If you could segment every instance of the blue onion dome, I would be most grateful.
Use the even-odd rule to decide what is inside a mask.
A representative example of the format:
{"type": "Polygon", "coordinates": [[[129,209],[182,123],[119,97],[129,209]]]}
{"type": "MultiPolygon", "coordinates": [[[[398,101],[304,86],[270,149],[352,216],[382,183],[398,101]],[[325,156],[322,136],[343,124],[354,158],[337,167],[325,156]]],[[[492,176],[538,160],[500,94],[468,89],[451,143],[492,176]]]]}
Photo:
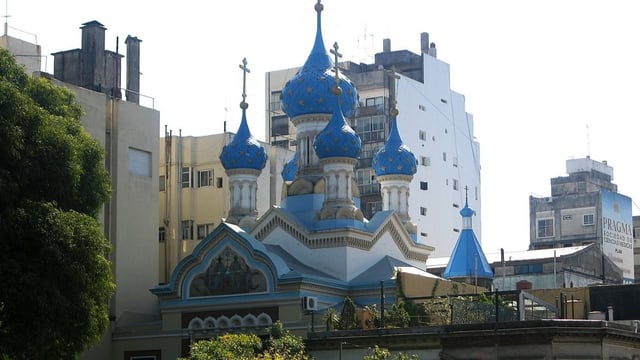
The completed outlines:
{"type": "Polygon", "coordinates": [[[246,108],[248,105],[244,102],[241,103],[242,111],[242,118],[240,126],[236,134],[231,142],[223,147],[220,157],[223,166],[226,170],[237,169],[249,169],[262,170],[265,166],[267,158],[266,151],[252,135],[247,124],[246,115],[246,108]]]}
{"type": "Polygon", "coordinates": [[[466,201],[465,201],[465,205],[460,211],[460,215],[464,218],[471,218],[475,213],[475,211],[471,208],[468,206],[468,202],[466,201]]]}
{"type": "Polygon", "coordinates": [[[293,158],[290,161],[286,163],[281,173],[282,176],[284,181],[293,181],[297,172],[298,168],[297,163],[298,156],[296,151],[293,158]]]}
{"type": "MultiPolygon", "coordinates": [[[[313,145],[317,155],[321,159],[335,157],[342,157],[357,158],[361,149],[361,140],[345,119],[339,105],[335,107],[331,120],[315,138],[313,145]]],[[[335,87],[334,90],[337,93],[335,97],[339,97],[340,89],[335,87]]]]}
{"type": "Polygon", "coordinates": [[[383,147],[377,151],[372,161],[372,166],[377,176],[390,175],[411,175],[415,174],[417,170],[416,165],[416,159],[414,155],[407,146],[403,143],[398,131],[395,116],[392,121],[392,125],[389,136],[383,147]]]}
{"type": "Polygon", "coordinates": [[[335,105],[339,103],[345,116],[350,117],[354,116],[358,105],[358,94],[356,88],[347,77],[339,74],[339,85],[343,90],[339,97],[332,96],[329,91],[334,86],[336,77],[333,62],[324,45],[321,28],[321,13],[324,6],[319,2],[314,6],[317,13],[317,25],[316,36],[313,48],[305,63],[298,73],[286,83],[281,96],[282,110],[291,118],[306,114],[323,113],[329,114],[333,112],[335,105]]]}

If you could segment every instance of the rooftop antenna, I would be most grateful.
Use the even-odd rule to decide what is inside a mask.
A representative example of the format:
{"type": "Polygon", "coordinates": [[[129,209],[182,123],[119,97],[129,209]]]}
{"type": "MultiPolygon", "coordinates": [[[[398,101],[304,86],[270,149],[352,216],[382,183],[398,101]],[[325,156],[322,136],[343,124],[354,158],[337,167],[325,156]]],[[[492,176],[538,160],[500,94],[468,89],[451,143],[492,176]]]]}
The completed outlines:
{"type": "Polygon", "coordinates": [[[227,123],[227,115],[228,111],[227,106],[227,99],[225,96],[225,102],[224,109],[225,113],[223,125],[223,132],[226,133],[227,131],[226,127],[227,123]]]}
{"type": "Polygon", "coordinates": [[[3,17],[5,18],[4,27],[4,34],[5,36],[8,35],[8,19],[10,16],[8,12],[8,4],[9,0],[5,0],[5,14],[3,17]]]}
{"type": "Polygon", "coordinates": [[[586,128],[587,146],[587,157],[590,158],[590,133],[589,126],[590,125],[586,124],[586,128]]]}

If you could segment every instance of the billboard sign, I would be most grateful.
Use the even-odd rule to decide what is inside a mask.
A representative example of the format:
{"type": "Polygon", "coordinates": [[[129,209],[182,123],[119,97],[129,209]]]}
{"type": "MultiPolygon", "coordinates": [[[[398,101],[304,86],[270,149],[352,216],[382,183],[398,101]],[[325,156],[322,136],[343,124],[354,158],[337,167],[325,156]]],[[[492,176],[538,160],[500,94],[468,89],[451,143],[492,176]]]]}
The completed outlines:
{"type": "Polygon", "coordinates": [[[634,283],[634,277],[633,233],[632,214],[632,203],[631,198],[617,193],[601,190],[602,208],[602,220],[603,242],[602,247],[604,254],[616,264],[623,272],[623,278],[625,283],[634,283]]]}

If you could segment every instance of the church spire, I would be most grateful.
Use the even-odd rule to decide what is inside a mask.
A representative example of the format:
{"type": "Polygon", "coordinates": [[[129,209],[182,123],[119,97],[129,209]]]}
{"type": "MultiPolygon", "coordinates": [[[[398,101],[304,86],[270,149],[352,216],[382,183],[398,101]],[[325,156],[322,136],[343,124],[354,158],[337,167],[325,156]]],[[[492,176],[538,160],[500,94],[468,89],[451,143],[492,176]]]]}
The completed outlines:
{"type": "Polygon", "coordinates": [[[266,164],[267,156],[266,151],[252,135],[249,129],[246,117],[246,111],[248,107],[246,89],[246,76],[250,71],[247,66],[247,61],[245,57],[239,67],[243,70],[243,91],[240,106],[242,110],[242,119],[238,130],[232,141],[223,147],[220,158],[226,173],[229,177],[230,191],[230,208],[227,222],[238,224],[245,229],[252,226],[257,216],[257,179],[266,164]]]}

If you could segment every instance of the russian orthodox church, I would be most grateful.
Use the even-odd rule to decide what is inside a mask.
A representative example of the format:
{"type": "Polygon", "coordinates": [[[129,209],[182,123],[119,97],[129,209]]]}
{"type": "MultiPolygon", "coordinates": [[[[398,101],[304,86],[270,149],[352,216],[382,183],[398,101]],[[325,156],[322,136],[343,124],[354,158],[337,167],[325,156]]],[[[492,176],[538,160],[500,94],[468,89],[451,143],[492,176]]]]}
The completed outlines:
{"type": "MultiPolygon", "coordinates": [[[[232,141],[223,148],[220,158],[230,179],[230,210],[227,218],[178,264],[168,283],[150,289],[158,297],[164,328],[201,334],[229,329],[267,326],[279,319],[290,330],[306,331],[314,324],[313,315],[333,308],[339,312],[346,296],[360,307],[380,303],[382,294],[388,303],[394,303],[400,291],[396,276],[400,272],[410,273],[413,280],[402,292],[432,293],[428,282],[447,281],[426,272],[426,261],[434,248],[417,241],[416,228],[408,214],[409,185],[416,171],[416,159],[400,137],[394,120],[398,112],[394,105],[390,113],[393,124],[385,146],[376,153],[373,164],[383,197],[383,208],[370,219],[365,219],[359,208],[359,194],[353,171],[361,148],[361,140],[346,120],[357,111],[358,93],[350,80],[340,73],[336,63],[340,55],[337,44],[328,52],[325,47],[321,29],[322,3],[316,3],[317,27],[313,48],[302,68],[286,85],[282,92],[282,107],[296,128],[297,151],[281,172],[285,182],[280,206],[258,215],[256,204],[257,192],[257,178],[266,162],[266,152],[251,135],[246,116],[247,103],[243,92],[241,124],[232,141]]],[[[246,85],[247,63],[243,59],[243,80],[246,85]]]]}

